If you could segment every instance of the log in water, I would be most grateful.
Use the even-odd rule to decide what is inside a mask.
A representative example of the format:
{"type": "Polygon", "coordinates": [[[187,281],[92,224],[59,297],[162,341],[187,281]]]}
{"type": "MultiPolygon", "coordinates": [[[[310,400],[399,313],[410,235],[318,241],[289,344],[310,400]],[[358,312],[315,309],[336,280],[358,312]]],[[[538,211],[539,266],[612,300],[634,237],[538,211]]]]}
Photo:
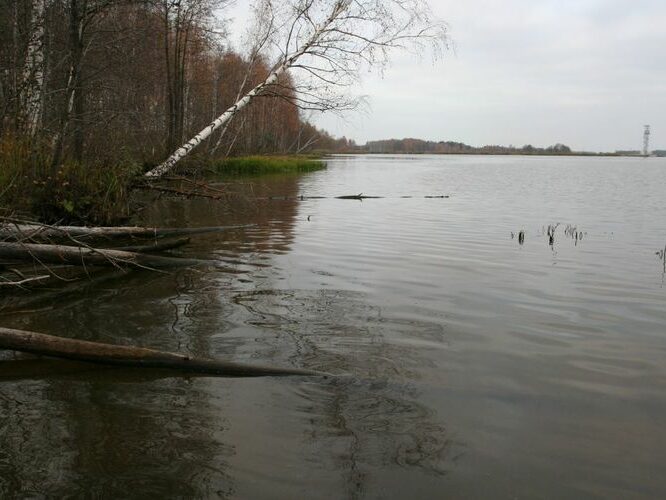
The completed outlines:
{"type": "Polygon", "coordinates": [[[0,243],[0,258],[28,261],[39,261],[44,263],[61,264],[111,266],[116,267],[125,265],[142,268],[165,268],[184,267],[205,264],[215,265],[215,261],[207,261],[199,259],[170,257],[111,249],[102,249],[61,245],[12,243],[0,243]]]}
{"type": "Polygon", "coordinates": [[[70,339],[39,333],[0,327],[0,349],[4,349],[77,361],[82,361],[107,365],[117,365],[140,368],[171,369],[186,373],[195,373],[222,376],[246,377],[299,375],[312,376],[327,376],[323,373],[304,369],[248,365],[211,359],[197,358],[179,354],[138,347],[124,346],[70,339]]]}
{"type": "Polygon", "coordinates": [[[215,226],[184,228],[159,228],[133,227],[94,227],[72,226],[51,226],[36,224],[19,224],[8,223],[0,225],[0,239],[22,238],[29,237],[33,239],[50,239],[66,237],[85,238],[125,238],[129,237],[144,238],[150,238],[201,234],[248,228],[256,226],[255,224],[243,225],[215,226]]]}

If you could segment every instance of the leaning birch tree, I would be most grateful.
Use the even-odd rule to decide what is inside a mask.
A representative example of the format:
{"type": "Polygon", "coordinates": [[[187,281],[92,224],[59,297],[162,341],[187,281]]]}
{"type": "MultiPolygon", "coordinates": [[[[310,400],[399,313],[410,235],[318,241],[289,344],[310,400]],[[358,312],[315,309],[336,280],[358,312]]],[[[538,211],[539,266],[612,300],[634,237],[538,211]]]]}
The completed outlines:
{"type": "Polygon", "coordinates": [[[445,48],[448,40],[446,26],[433,17],[426,0],[289,0],[278,2],[271,0],[262,0],[254,7],[260,24],[256,29],[256,39],[261,41],[252,50],[259,48],[277,54],[276,61],[266,79],[237,100],[238,101],[186,143],[180,147],[165,161],[145,174],[149,177],[159,177],[172,170],[177,163],[218,129],[224,126],[257,97],[271,95],[282,98],[285,94],[280,87],[283,74],[290,70],[294,83],[291,101],[302,108],[323,111],[351,109],[359,102],[350,92],[364,68],[383,67],[388,63],[390,54],[394,49],[411,50],[419,54],[429,48],[435,56],[445,48]]]}

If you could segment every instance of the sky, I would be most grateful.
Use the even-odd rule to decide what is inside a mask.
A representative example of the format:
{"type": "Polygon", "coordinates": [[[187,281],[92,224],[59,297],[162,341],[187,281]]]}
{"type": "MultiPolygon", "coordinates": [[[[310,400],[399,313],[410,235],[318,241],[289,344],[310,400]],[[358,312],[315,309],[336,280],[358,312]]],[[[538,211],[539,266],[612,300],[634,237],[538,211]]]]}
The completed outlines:
{"type": "MultiPolygon", "coordinates": [[[[393,54],[392,63],[382,74],[372,73],[364,75],[358,93],[368,97],[368,105],[364,110],[346,113],[343,117],[332,115],[315,116],[312,121],[337,136],[346,136],[362,144],[369,140],[410,137],[432,140],[454,140],[477,146],[492,144],[521,146],[527,144],[544,147],[561,142],[576,150],[613,151],[620,149],[642,149],[643,124],[652,126],[651,149],[666,149],[666,0],[431,0],[430,4],[436,15],[447,23],[455,48],[435,63],[428,56],[419,61],[412,56],[398,52],[393,54]]],[[[232,19],[231,30],[247,22],[248,2],[238,1],[223,14],[232,19]]]]}

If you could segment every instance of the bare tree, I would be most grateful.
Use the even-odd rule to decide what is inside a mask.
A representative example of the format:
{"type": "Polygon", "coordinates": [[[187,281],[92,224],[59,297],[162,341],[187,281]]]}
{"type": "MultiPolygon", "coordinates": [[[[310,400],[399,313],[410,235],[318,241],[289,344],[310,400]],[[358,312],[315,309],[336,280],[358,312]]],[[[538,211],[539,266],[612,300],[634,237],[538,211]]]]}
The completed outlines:
{"type": "Polygon", "coordinates": [[[84,144],[82,124],[82,116],[84,112],[84,99],[82,85],[82,71],[87,50],[90,46],[89,31],[91,24],[112,6],[112,0],[67,0],[68,24],[68,52],[69,68],[64,89],[64,104],[60,113],[59,126],[53,140],[53,150],[52,165],[56,166],[61,160],[63,154],[64,142],[70,128],[72,128],[73,142],[73,156],[78,161],[82,161],[84,144]]]}
{"type": "Polygon", "coordinates": [[[303,108],[323,111],[351,109],[357,104],[357,99],[346,91],[358,80],[361,70],[367,67],[382,67],[388,63],[390,52],[394,49],[410,49],[417,52],[430,47],[436,56],[446,47],[447,33],[445,25],[434,19],[425,0],[291,0],[277,4],[272,0],[261,0],[258,7],[260,26],[257,34],[262,46],[278,52],[277,60],[266,79],[253,88],[188,142],[176,150],[165,162],[145,174],[150,177],[159,177],[170,171],[177,163],[256,98],[263,95],[285,95],[281,90],[281,76],[291,69],[297,73],[291,100],[303,108]]]}
{"type": "Polygon", "coordinates": [[[197,39],[202,39],[202,27],[212,25],[210,21],[215,10],[223,7],[227,0],[151,0],[149,3],[161,19],[163,24],[164,61],[166,74],[168,111],[166,116],[167,120],[167,147],[169,152],[184,139],[184,134],[188,86],[188,66],[193,44],[197,39]]]}

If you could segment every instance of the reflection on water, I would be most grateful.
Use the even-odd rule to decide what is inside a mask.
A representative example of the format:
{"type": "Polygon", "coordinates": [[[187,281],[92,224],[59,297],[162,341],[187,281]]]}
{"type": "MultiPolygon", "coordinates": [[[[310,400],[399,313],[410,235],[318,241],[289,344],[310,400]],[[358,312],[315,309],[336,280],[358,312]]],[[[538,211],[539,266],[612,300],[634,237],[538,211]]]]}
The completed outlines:
{"type": "Polygon", "coordinates": [[[0,407],[4,416],[2,430],[3,447],[0,451],[0,486],[3,498],[24,497],[126,497],[133,491],[143,496],[194,497],[233,493],[233,483],[226,473],[226,459],[234,453],[231,447],[222,446],[214,437],[224,432],[225,422],[215,406],[210,404],[198,381],[172,379],[154,383],[149,382],[126,385],[110,379],[101,382],[52,381],[21,383],[4,383],[0,407]]]}
{"type": "Polygon", "coordinates": [[[121,277],[112,271],[85,285],[0,301],[0,321],[7,326],[78,338],[164,349],[245,362],[302,367],[340,374],[333,381],[303,378],[219,379],[101,368],[0,353],[0,497],[71,496],[253,498],[515,498],[611,497],[654,498],[666,495],[666,484],[660,472],[666,459],[666,368],[665,307],[663,259],[654,255],[666,242],[666,226],[658,216],[666,184],[665,161],[597,158],[397,157],[370,156],[332,159],[328,170],[300,176],[256,178],[230,185],[231,201],[159,199],[142,216],[148,225],[201,226],[257,223],[256,227],[194,237],[179,253],[219,261],[225,268],[180,270],[166,275],[138,271],[121,277]],[[349,192],[383,196],[362,201],[334,199],[349,192]],[[451,198],[423,198],[434,193],[451,193],[451,198]]]}
{"type": "MultiPolygon", "coordinates": [[[[443,425],[437,421],[435,412],[418,402],[418,390],[407,379],[417,376],[418,353],[406,347],[398,348],[387,343],[384,336],[389,331],[408,330],[416,335],[440,328],[435,325],[393,322],[382,317],[381,309],[368,305],[361,294],[328,290],[313,291],[289,290],[288,291],[248,292],[234,295],[233,300],[244,308],[243,313],[255,319],[252,324],[275,332],[266,349],[284,350],[284,345],[292,345],[290,361],[347,375],[324,386],[308,384],[297,392],[303,401],[299,410],[308,416],[310,445],[329,450],[325,456],[310,457],[309,464],[321,464],[322,471],[339,470],[343,475],[347,496],[356,498],[367,492],[367,482],[374,480],[392,468],[416,471],[420,474],[439,476],[445,472],[445,453],[448,439],[443,425]]],[[[393,481],[397,473],[392,471],[393,481]]]]}

